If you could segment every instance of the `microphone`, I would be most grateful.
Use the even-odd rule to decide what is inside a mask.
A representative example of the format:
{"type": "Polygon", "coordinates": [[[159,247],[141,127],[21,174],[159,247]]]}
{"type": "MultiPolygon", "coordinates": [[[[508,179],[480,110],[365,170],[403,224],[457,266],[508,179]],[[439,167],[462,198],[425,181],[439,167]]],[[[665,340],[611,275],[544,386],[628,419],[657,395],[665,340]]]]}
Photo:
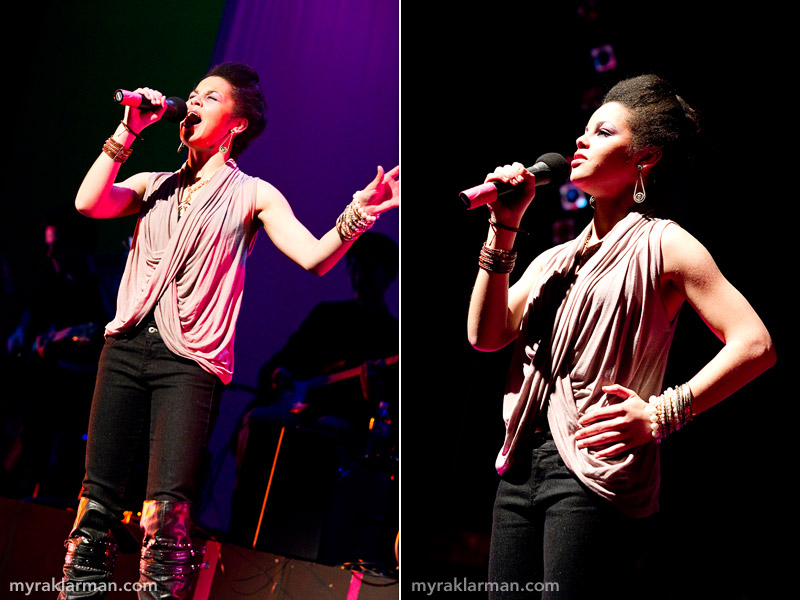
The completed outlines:
{"type": "MultiPolygon", "coordinates": [[[[117,89],[114,94],[114,101],[121,105],[134,107],[144,111],[150,111],[156,109],[145,96],[138,93],[121,89],[117,89]]],[[[187,107],[185,101],[178,97],[173,97],[166,98],[166,111],[164,114],[164,118],[171,122],[176,123],[183,121],[187,114],[187,107]]]]}
{"type": "MultiPolygon", "coordinates": [[[[569,165],[562,155],[555,153],[546,153],[538,158],[536,163],[526,169],[535,176],[535,187],[552,183],[559,185],[565,181],[569,173],[569,165]]],[[[502,181],[491,181],[461,192],[459,196],[469,210],[493,202],[500,196],[515,190],[515,186],[502,181]]]]}

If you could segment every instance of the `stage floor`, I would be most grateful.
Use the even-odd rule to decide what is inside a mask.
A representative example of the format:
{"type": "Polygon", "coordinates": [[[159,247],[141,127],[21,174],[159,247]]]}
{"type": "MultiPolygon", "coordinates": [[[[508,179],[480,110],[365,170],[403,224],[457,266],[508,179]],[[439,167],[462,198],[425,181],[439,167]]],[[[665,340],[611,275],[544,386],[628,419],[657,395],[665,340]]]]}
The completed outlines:
{"type": "MultiPolygon", "coordinates": [[[[396,580],[337,566],[329,566],[254,550],[208,538],[205,543],[207,549],[206,558],[210,566],[202,572],[194,600],[234,600],[238,598],[287,599],[303,598],[325,600],[393,600],[399,597],[399,586],[396,580]]],[[[0,499],[0,598],[56,598],[54,587],[60,580],[64,554],[64,543],[74,519],[74,511],[8,498],[0,499]]],[[[138,580],[138,556],[134,554],[119,554],[114,579],[117,589],[105,597],[110,600],[132,597],[131,584],[138,580]]],[[[138,525],[129,524],[131,531],[139,538],[138,525]]]]}

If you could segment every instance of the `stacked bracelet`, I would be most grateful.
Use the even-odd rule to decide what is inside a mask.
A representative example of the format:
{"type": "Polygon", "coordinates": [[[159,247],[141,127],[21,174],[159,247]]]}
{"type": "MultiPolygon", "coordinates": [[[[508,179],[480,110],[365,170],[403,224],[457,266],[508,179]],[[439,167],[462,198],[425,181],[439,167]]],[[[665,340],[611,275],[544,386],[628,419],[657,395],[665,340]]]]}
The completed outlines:
{"type": "Polygon", "coordinates": [[[654,438],[658,444],[670,434],[680,429],[692,420],[692,405],[693,395],[687,383],[677,387],[666,390],[659,396],[652,396],[649,401],[653,410],[651,417],[651,430],[654,438]]]}
{"type": "Polygon", "coordinates": [[[103,151],[116,162],[123,163],[128,159],[132,151],[131,149],[124,146],[112,138],[110,136],[103,146],[103,151]]]}
{"type": "Polygon", "coordinates": [[[356,239],[363,233],[373,226],[380,215],[369,215],[364,212],[359,201],[354,194],[354,198],[338,218],[336,222],[336,229],[342,241],[351,241],[356,239]]]}
{"type": "Polygon", "coordinates": [[[479,256],[479,267],[488,272],[506,274],[511,272],[514,268],[518,252],[491,248],[484,243],[479,256]]]}

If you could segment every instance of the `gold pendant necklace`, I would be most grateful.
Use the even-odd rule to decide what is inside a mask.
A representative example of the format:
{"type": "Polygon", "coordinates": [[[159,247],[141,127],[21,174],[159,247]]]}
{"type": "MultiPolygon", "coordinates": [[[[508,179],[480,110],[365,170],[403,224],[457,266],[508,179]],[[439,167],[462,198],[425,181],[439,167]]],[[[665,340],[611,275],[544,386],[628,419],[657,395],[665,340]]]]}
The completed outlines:
{"type": "MultiPolygon", "coordinates": [[[[209,181],[209,177],[186,187],[181,186],[181,189],[179,197],[178,210],[178,214],[179,218],[183,215],[185,211],[191,204],[193,194],[204,186],[209,181]]],[[[183,177],[186,177],[185,172],[183,177]]]]}

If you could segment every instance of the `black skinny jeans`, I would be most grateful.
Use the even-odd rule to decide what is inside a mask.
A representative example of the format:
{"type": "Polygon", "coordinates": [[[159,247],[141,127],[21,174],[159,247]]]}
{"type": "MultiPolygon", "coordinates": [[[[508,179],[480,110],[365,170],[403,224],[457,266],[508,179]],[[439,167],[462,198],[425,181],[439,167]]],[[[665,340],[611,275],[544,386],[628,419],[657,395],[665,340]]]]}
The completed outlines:
{"type": "Polygon", "coordinates": [[[89,424],[83,495],[102,504],[120,516],[124,509],[123,500],[141,436],[149,429],[149,459],[146,500],[196,501],[203,488],[206,462],[206,449],[218,412],[219,402],[224,386],[218,377],[205,371],[196,362],[177,356],[167,349],[151,316],[132,333],[107,338],[100,359],[89,424]]]}
{"type": "Polygon", "coordinates": [[[550,433],[534,434],[530,448],[519,452],[514,464],[503,476],[499,484],[494,510],[489,569],[490,596],[494,600],[545,598],[570,599],[623,599],[641,597],[651,583],[642,582],[641,558],[653,525],[652,519],[633,519],[626,517],[578,481],[561,460],[550,433]]]}

